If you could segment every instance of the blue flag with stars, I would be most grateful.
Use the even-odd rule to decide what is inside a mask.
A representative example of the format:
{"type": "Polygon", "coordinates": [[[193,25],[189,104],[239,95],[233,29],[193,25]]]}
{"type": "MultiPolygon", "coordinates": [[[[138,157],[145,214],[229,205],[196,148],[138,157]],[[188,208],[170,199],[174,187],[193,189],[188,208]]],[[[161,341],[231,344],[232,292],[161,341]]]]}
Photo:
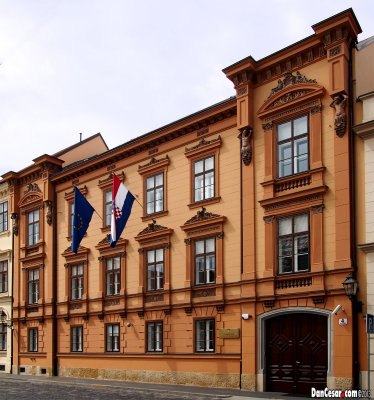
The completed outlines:
{"type": "Polygon", "coordinates": [[[74,213],[73,218],[72,241],[72,251],[77,254],[78,249],[81,241],[88,228],[90,222],[94,211],[95,211],[91,205],[81,193],[77,187],[74,187],[74,191],[75,195],[74,200],[74,213]]]}

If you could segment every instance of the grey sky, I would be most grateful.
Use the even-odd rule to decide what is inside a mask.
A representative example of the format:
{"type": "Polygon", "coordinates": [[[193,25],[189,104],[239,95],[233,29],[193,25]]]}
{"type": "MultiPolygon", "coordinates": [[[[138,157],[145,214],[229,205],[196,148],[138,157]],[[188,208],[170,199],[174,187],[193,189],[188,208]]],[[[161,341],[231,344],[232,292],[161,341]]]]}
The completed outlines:
{"type": "Polygon", "coordinates": [[[31,164],[33,159],[45,153],[52,154],[79,141],[79,132],[83,132],[83,139],[100,131],[110,148],[234,95],[232,83],[224,77],[222,69],[249,55],[259,59],[313,34],[312,25],[350,7],[354,10],[363,31],[358,40],[374,35],[374,2],[370,0],[345,1],[241,0],[133,0],[0,0],[0,129],[2,148],[0,160],[0,175],[12,170],[17,171],[31,164]]]}

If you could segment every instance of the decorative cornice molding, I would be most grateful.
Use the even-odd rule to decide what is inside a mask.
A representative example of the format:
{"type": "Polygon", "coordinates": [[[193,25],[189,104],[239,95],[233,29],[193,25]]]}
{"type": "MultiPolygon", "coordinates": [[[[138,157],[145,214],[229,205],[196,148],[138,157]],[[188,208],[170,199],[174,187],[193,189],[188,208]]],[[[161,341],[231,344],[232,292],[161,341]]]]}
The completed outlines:
{"type": "Polygon", "coordinates": [[[149,162],[143,165],[138,165],[138,169],[140,170],[144,168],[149,167],[149,166],[157,164],[163,161],[165,161],[169,159],[168,155],[165,156],[165,157],[158,159],[157,159],[154,157],[151,158],[149,162]]]}
{"type": "Polygon", "coordinates": [[[140,232],[139,232],[137,236],[145,235],[148,234],[161,231],[162,230],[167,230],[168,228],[164,226],[159,225],[154,222],[150,223],[149,223],[147,227],[140,232]]]}
{"type": "Polygon", "coordinates": [[[303,75],[301,75],[299,71],[296,71],[296,75],[293,75],[292,72],[286,72],[284,75],[284,79],[278,79],[278,84],[275,88],[271,89],[271,91],[268,97],[265,101],[266,101],[276,94],[276,93],[285,88],[296,84],[303,83],[316,83],[318,82],[314,79],[308,79],[303,75]]]}
{"type": "Polygon", "coordinates": [[[202,138],[198,144],[190,148],[185,147],[185,152],[189,152],[197,149],[204,146],[217,142],[221,141],[221,137],[220,135],[215,139],[209,140],[205,140],[205,138],[202,138]]]}
{"type": "Polygon", "coordinates": [[[209,212],[207,212],[205,207],[202,207],[202,210],[198,210],[196,215],[186,221],[184,225],[191,224],[191,223],[203,221],[218,217],[220,217],[220,215],[209,212]]]}

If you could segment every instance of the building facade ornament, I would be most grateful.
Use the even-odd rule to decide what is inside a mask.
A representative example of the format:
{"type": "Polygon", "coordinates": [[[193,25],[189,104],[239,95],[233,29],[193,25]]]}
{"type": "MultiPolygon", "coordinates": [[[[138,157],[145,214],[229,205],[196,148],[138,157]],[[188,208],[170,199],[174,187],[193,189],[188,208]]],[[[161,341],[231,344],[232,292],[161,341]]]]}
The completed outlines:
{"type": "Polygon", "coordinates": [[[342,138],[344,136],[346,129],[346,124],[347,126],[346,119],[346,115],[345,108],[348,98],[348,97],[344,92],[333,97],[333,102],[329,106],[335,109],[335,117],[334,121],[335,127],[335,131],[338,137],[342,138]]]}
{"type": "Polygon", "coordinates": [[[246,127],[241,130],[241,131],[238,137],[241,141],[241,158],[244,164],[247,166],[249,165],[252,159],[252,149],[251,140],[253,132],[253,131],[250,127],[246,127]]]}
{"type": "Polygon", "coordinates": [[[37,184],[35,183],[36,184],[29,183],[26,190],[25,189],[24,194],[28,193],[32,191],[38,192],[42,192],[41,191],[37,184]]]}
{"type": "Polygon", "coordinates": [[[187,148],[186,146],[185,151],[187,152],[198,149],[199,148],[206,145],[216,142],[221,140],[221,136],[220,135],[215,139],[209,140],[205,140],[205,138],[202,138],[198,144],[190,148],[187,148]]]}
{"type": "Polygon", "coordinates": [[[285,73],[283,81],[282,79],[278,79],[278,85],[274,88],[271,91],[266,101],[278,92],[283,89],[290,86],[301,83],[316,83],[318,82],[314,79],[307,79],[305,76],[301,75],[299,71],[296,71],[296,75],[294,75],[290,72],[285,73]]]}
{"type": "Polygon", "coordinates": [[[202,210],[197,211],[197,214],[185,222],[185,225],[188,224],[209,219],[217,217],[220,215],[208,212],[207,212],[205,207],[202,207],[202,210]]]}
{"type": "Polygon", "coordinates": [[[264,216],[263,219],[265,223],[265,224],[269,224],[273,223],[273,222],[275,218],[275,216],[274,215],[270,215],[268,216],[264,216]]]}
{"type": "Polygon", "coordinates": [[[18,236],[18,215],[17,213],[13,213],[11,214],[12,224],[13,234],[17,236],[18,236]]]}
{"type": "Polygon", "coordinates": [[[51,225],[52,223],[52,201],[48,200],[45,201],[46,211],[46,221],[48,225],[51,225]]]}

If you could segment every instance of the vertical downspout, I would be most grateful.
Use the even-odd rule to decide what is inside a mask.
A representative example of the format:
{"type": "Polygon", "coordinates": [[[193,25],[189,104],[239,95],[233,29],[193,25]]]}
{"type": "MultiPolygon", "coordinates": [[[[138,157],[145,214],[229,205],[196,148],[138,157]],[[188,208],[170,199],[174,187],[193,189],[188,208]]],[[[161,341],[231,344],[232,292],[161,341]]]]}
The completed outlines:
{"type": "MultiPolygon", "coordinates": [[[[350,44],[350,54],[348,66],[349,92],[348,96],[349,100],[349,128],[348,132],[349,136],[349,154],[350,186],[350,225],[351,247],[350,251],[351,255],[352,266],[354,270],[352,275],[356,278],[357,267],[356,248],[356,238],[355,215],[355,162],[353,125],[354,125],[353,94],[353,63],[352,61],[353,49],[356,43],[356,39],[353,39],[350,44]]],[[[353,310],[353,333],[352,337],[353,343],[353,388],[358,390],[359,382],[359,371],[358,348],[358,311],[355,302],[352,302],[353,310]]]]}
{"type": "Polygon", "coordinates": [[[56,377],[58,374],[57,348],[57,315],[56,317],[57,309],[56,305],[57,299],[57,214],[57,197],[56,188],[53,183],[54,198],[53,217],[53,254],[53,280],[52,311],[53,313],[52,320],[52,374],[56,377]]]}
{"type": "MultiPolygon", "coordinates": [[[[243,273],[243,175],[243,170],[242,172],[243,165],[242,160],[240,155],[239,159],[240,163],[240,240],[241,262],[241,277],[243,273]]],[[[240,373],[239,388],[242,389],[242,351],[243,343],[242,320],[241,316],[242,312],[242,302],[240,305],[240,335],[241,339],[240,342],[240,373]]],[[[238,153],[241,154],[241,139],[239,143],[240,148],[238,153]]],[[[241,279],[242,281],[242,276],[241,279]]]]}
{"type": "Polygon", "coordinates": [[[13,337],[14,333],[13,316],[14,295],[14,231],[12,226],[12,250],[11,254],[12,270],[11,289],[12,287],[11,298],[11,324],[12,328],[11,333],[11,347],[10,366],[10,372],[12,375],[13,371],[13,337]]]}

